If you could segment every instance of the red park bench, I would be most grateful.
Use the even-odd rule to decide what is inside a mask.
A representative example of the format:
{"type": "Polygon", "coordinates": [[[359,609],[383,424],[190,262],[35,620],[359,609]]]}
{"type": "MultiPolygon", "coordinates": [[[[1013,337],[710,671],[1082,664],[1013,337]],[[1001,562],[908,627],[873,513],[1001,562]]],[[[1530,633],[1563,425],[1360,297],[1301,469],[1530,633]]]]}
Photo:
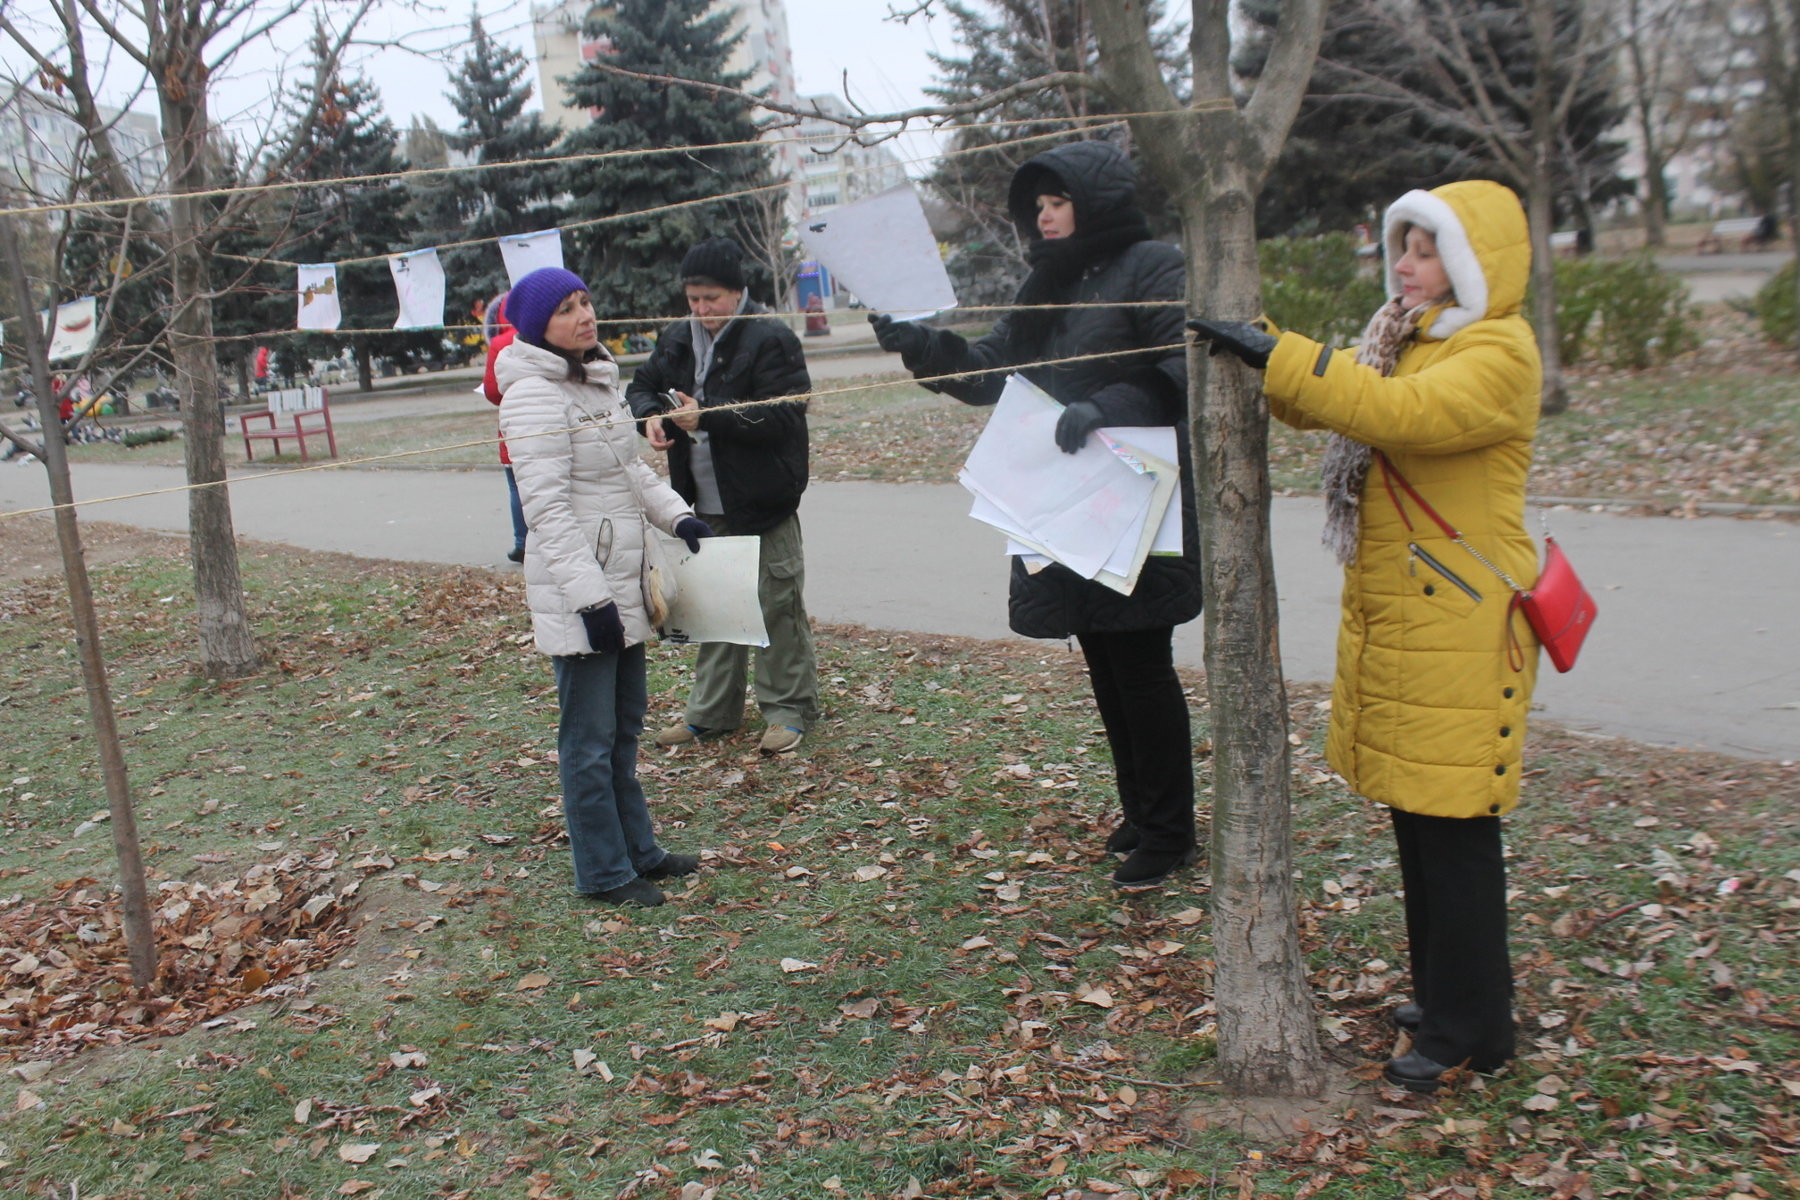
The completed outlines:
{"type": "Polygon", "coordinates": [[[338,457],[327,388],[309,387],[276,390],[268,394],[269,407],[264,410],[240,416],[240,430],[244,439],[246,459],[254,462],[253,442],[272,441],[274,454],[280,454],[282,440],[298,440],[302,462],[309,459],[307,437],[325,436],[330,452],[328,457],[338,457]]]}

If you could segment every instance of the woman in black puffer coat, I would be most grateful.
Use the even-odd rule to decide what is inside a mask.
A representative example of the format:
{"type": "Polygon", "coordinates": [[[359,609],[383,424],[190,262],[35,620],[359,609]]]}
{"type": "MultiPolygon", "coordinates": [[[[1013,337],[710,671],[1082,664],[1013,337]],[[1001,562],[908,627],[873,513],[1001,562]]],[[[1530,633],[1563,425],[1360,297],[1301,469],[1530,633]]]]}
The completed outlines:
{"type": "Polygon", "coordinates": [[[1008,190],[1011,216],[1030,242],[1031,273],[1018,293],[1016,308],[975,344],[949,331],[872,315],[878,338],[916,377],[941,377],[924,385],[976,406],[996,403],[1010,366],[1065,405],[1055,438],[1064,452],[1080,453],[1093,429],[1112,426],[1175,426],[1181,454],[1183,555],[1151,557],[1128,597],[1053,563],[1032,574],[1017,557],[1011,567],[1009,624],[1027,638],[1076,638],[1082,647],[1113,756],[1124,820],[1106,841],[1109,851],[1129,854],[1112,878],[1121,887],[1152,886],[1194,860],[1196,847],[1192,746],[1186,700],[1172,661],[1172,628],[1200,614],[1201,586],[1186,430],[1187,379],[1183,324],[1184,260],[1178,247],[1154,240],[1135,200],[1135,176],[1125,155],[1109,142],[1085,141],[1055,148],[1024,163],[1008,190]],[[1051,360],[1129,350],[1143,353],[1056,365],[1032,365],[1051,360]],[[1027,307],[1119,303],[1167,299],[1167,307],[1027,307]]]}

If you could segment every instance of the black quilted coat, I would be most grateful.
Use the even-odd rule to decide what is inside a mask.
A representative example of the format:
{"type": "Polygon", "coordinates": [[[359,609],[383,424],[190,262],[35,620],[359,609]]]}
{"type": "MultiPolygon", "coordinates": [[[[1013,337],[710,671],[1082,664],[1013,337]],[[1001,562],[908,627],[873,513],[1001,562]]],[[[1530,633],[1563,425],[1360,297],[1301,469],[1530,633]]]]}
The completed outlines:
{"type": "MultiPolygon", "coordinates": [[[[1176,426],[1181,462],[1184,555],[1151,557],[1131,595],[1126,597],[1054,563],[1031,575],[1015,557],[1010,584],[1009,625],[1020,636],[1062,639],[1076,634],[1132,631],[1181,624],[1200,614],[1202,597],[1186,418],[1187,380],[1184,326],[1184,260],[1179,248],[1166,243],[1142,240],[1096,256],[1076,278],[1043,299],[1053,303],[1121,302],[1168,299],[1168,307],[1075,308],[1055,314],[1041,344],[1027,345],[1017,312],[1002,318],[989,335],[972,344],[952,332],[934,329],[925,353],[906,360],[914,375],[933,376],[1143,347],[1144,354],[1053,366],[1020,366],[1019,372],[1064,404],[1087,399],[1101,408],[1107,426],[1176,426]]],[[[1087,141],[1058,147],[1028,160],[1014,176],[1008,204],[1021,231],[1036,239],[1036,196],[1049,189],[1068,196],[1074,203],[1077,234],[1130,220],[1139,224],[1132,167],[1111,143],[1087,141]]],[[[1007,371],[994,372],[925,385],[973,405],[994,405],[1003,389],[1007,371]]]]}

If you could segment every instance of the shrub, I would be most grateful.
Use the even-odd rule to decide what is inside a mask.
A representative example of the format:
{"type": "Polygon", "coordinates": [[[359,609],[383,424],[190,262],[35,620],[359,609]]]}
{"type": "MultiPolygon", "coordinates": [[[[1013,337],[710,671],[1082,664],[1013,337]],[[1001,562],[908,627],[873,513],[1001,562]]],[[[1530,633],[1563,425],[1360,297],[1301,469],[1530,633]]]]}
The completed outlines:
{"type": "Polygon", "coordinates": [[[1580,259],[1559,261],[1556,266],[1558,335],[1564,364],[1580,362],[1592,350],[1597,360],[1611,367],[1639,369],[1671,359],[1697,345],[1696,314],[1682,281],[1661,270],[1648,256],[1618,260],[1580,259]]]}
{"type": "Polygon", "coordinates": [[[1777,343],[1792,346],[1800,332],[1797,328],[1796,291],[1796,262],[1791,260],[1760,288],[1753,301],[1754,313],[1765,336],[1777,343]]]}
{"type": "Polygon", "coordinates": [[[1371,315],[1384,300],[1379,259],[1357,259],[1355,239],[1348,233],[1333,233],[1315,237],[1267,239],[1258,243],[1264,311],[1276,325],[1330,344],[1343,345],[1359,336],[1371,315]]]}

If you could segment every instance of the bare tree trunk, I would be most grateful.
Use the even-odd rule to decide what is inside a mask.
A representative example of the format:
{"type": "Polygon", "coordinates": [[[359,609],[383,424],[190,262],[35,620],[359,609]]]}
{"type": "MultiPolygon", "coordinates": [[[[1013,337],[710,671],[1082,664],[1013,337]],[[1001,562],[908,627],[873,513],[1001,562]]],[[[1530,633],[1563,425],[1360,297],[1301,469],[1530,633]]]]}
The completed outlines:
{"type": "Polygon", "coordinates": [[[1528,15],[1531,29],[1534,58],[1534,80],[1530,100],[1531,138],[1527,204],[1532,250],[1533,315],[1542,368],[1541,414],[1554,415],[1566,411],[1569,401],[1561,365],[1556,302],[1555,265],[1549,240],[1554,221],[1554,181],[1552,169],[1557,126],[1554,91],[1556,60],[1554,0],[1531,0],[1528,15]]]}
{"type": "Polygon", "coordinates": [[[224,417],[216,367],[202,203],[180,194],[205,189],[204,156],[209,127],[204,100],[204,79],[191,83],[166,73],[158,76],[163,131],[175,196],[169,204],[174,315],[168,328],[178,390],[182,393],[185,419],[184,447],[189,493],[190,548],[196,591],[201,672],[211,678],[238,678],[255,673],[262,663],[246,612],[223,454],[224,417]]]}
{"type": "Polygon", "coordinates": [[[359,390],[363,392],[371,392],[373,388],[373,376],[372,353],[366,343],[359,342],[354,351],[359,390]]]}
{"type": "MultiPolygon", "coordinates": [[[[1207,680],[1213,721],[1212,922],[1220,1078],[1234,1094],[1260,1096],[1318,1095],[1324,1083],[1313,1005],[1299,943],[1292,868],[1287,699],[1280,664],[1267,463],[1268,413],[1259,372],[1190,350],[1189,420],[1203,576],[1207,680]]],[[[1174,110],[1132,120],[1133,134],[1152,171],[1179,205],[1186,249],[1189,311],[1194,315],[1247,319],[1261,313],[1260,275],[1255,242],[1255,196],[1298,108],[1320,37],[1322,5],[1291,4],[1256,97],[1243,113],[1232,102],[1224,0],[1195,0],[1193,9],[1194,109],[1179,109],[1156,68],[1143,0],[1103,0],[1090,9],[1102,52],[1101,69],[1114,102],[1127,112],[1174,110]]]]}
{"type": "MultiPolygon", "coordinates": [[[[134,985],[146,989],[155,981],[157,950],[132,798],[108,682],[92,588],[85,564],[67,457],[41,329],[29,315],[18,322],[38,402],[44,460],[55,510],[55,522],[84,684],[107,796],[110,830],[120,876],[122,928],[134,985]]],[[[14,219],[0,219],[0,247],[18,312],[35,313],[22,259],[14,219]]]]}

